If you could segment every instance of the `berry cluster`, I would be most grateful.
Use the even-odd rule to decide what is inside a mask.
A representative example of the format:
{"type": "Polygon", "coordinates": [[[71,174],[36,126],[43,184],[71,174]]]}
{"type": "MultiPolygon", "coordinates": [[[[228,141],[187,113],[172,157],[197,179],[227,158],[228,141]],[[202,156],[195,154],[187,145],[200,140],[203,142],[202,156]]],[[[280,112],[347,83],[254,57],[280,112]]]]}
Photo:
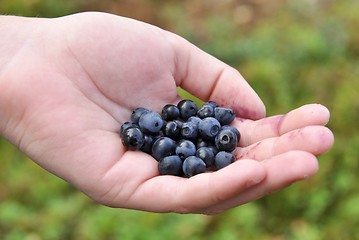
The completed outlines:
{"type": "Polygon", "coordinates": [[[208,169],[218,170],[228,165],[234,161],[234,156],[232,152],[236,147],[240,139],[240,133],[236,128],[229,125],[235,118],[235,114],[232,109],[221,107],[213,101],[207,102],[200,108],[191,100],[186,99],[181,101],[176,105],[168,104],[163,107],[161,115],[158,113],[141,107],[134,110],[131,115],[131,120],[122,124],[120,130],[120,136],[125,147],[130,150],[140,150],[153,156],[158,162],[158,170],[161,175],[170,175],[190,177],[204,172],[208,169]]]}

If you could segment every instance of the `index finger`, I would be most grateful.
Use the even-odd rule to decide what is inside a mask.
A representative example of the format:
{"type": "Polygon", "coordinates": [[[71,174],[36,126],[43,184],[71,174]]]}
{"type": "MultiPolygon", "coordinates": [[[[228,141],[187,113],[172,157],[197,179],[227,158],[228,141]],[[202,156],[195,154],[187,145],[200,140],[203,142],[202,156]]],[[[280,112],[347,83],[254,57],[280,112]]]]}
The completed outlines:
{"type": "Polygon", "coordinates": [[[177,85],[181,87],[197,97],[205,101],[211,100],[216,102],[220,105],[232,108],[238,116],[251,119],[259,119],[265,117],[265,106],[257,94],[237,70],[233,68],[214,57],[203,51],[186,40],[174,34],[169,33],[169,38],[174,48],[176,56],[174,75],[177,85]]]}

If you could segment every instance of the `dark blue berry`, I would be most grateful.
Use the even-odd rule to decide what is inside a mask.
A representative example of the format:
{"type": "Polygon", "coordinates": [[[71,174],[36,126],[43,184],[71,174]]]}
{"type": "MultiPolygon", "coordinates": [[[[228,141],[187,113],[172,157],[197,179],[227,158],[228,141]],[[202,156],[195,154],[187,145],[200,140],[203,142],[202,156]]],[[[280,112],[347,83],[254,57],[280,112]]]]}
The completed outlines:
{"type": "Polygon", "coordinates": [[[140,129],[137,127],[130,127],[125,130],[124,131],[121,137],[121,140],[124,146],[129,150],[138,150],[143,146],[145,139],[144,141],[144,136],[140,129]]]}
{"type": "Polygon", "coordinates": [[[212,150],[215,156],[219,151],[218,148],[214,145],[209,145],[208,148],[212,150]]]}
{"type": "Polygon", "coordinates": [[[168,121],[163,127],[163,132],[164,136],[166,136],[172,138],[174,140],[179,140],[180,136],[181,137],[180,133],[181,129],[180,124],[179,126],[178,121],[168,121]]]}
{"type": "Polygon", "coordinates": [[[235,158],[233,154],[231,152],[221,151],[215,155],[215,163],[216,169],[220,169],[225,167],[229,165],[234,162],[235,158]]]}
{"type": "Polygon", "coordinates": [[[196,156],[202,159],[205,163],[207,168],[210,167],[212,167],[214,164],[214,157],[215,157],[214,153],[211,148],[206,147],[202,147],[196,150],[196,156]]]}
{"type": "Polygon", "coordinates": [[[205,106],[203,105],[208,105],[214,108],[218,107],[219,106],[216,102],[212,101],[207,101],[209,102],[206,102],[202,105],[205,106]]]}
{"type": "Polygon", "coordinates": [[[181,134],[184,139],[195,139],[197,137],[198,133],[198,129],[197,125],[191,122],[184,122],[181,129],[181,134]]]}
{"type": "Polygon", "coordinates": [[[196,124],[197,128],[199,125],[199,124],[202,120],[202,119],[196,116],[192,116],[186,120],[188,121],[186,122],[191,122],[195,124],[196,124]]]}
{"type": "Polygon", "coordinates": [[[202,147],[208,147],[210,143],[207,141],[199,137],[197,137],[194,141],[196,148],[198,149],[202,147]]]}
{"type": "Polygon", "coordinates": [[[196,148],[193,142],[192,142],[188,140],[183,140],[178,143],[178,144],[175,151],[177,156],[178,155],[181,159],[181,160],[185,160],[186,158],[190,156],[194,156],[196,153],[196,148]]]}
{"type": "Polygon", "coordinates": [[[214,117],[214,107],[209,104],[205,105],[202,106],[197,112],[197,116],[202,119],[208,117],[214,117]]]}
{"type": "Polygon", "coordinates": [[[235,118],[235,114],[233,110],[228,108],[218,107],[217,106],[214,110],[215,118],[223,125],[227,125],[231,123],[234,119],[235,118]]]}
{"type": "Polygon", "coordinates": [[[236,134],[237,138],[238,143],[239,142],[241,137],[241,135],[238,129],[230,125],[225,125],[221,127],[221,130],[226,129],[228,129],[232,131],[236,134]]]}
{"type": "Polygon", "coordinates": [[[206,168],[206,166],[205,162],[201,159],[195,156],[190,156],[184,160],[182,168],[183,172],[187,177],[191,177],[198,174],[205,172],[206,168]]]}
{"type": "Polygon", "coordinates": [[[235,149],[241,137],[240,132],[235,128],[229,125],[235,119],[235,113],[229,108],[220,107],[216,102],[210,101],[205,103],[199,110],[196,103],[189,99],[180,101],[177,105],[169,104],[163,106],[161,114],[154,112],[142,107],[136,108],[131,115],[131,120],[121,125],[119,132],[123,145],[130,150],[140,150],[152,155],[158,162],[158,170],[161,175],[169,174],[170,175],[190,177],[200,173],[205,172],[206,168],[215,169],[219,169],[228,165],[234,161],[234,155],[230,152],[235,149]]]}
{"type": "Polygon", "coordinates": [[[192,116],[195,116],[198,110],[196,103],[191,100],[185,99],[187,100],[183,100],[178,103],[177,106],[180,112],[180,117],[183,119],[187,119],[192,116]]]}
{"type": "Polygon", "coordinates": [[[159,160],[158,167],[159,173],[162,175],[168,175],[181,176],[183,172],[182,171],[182,165],[183,163],[181,159],[176,155],[172,155],[163,158],[159,160]]]}
{"type": "Polygon", "coordinates": [[[131,117],[131,121],[136,123],[137,125],[138,123],[140,118],[143,113],[149,112],[149,110],[145,108],[141,107],[139,107],[132,111],[131,117]]]}
{"type": "Polygon", "coordinates": [[[215,136],[217,135],[219,131],[221,126],[218,120],[212,117],[207,117],[202,120],[199,125],[199,133],[202,138],[206,140],[214,140],[215,136]]]}
{"type": "Polygon", "coordinates": [[[139,120],[139,124],[140,128],[143,133],[152,134],[158,134],[162,128],[163,126],[163,121],[159,114],[155,112],[151,111],[150,111],[142,114],[139,120]]]}
{"type": "Polygon", "coordinates": [[[174,120],[174,122],[176,122],[179,127],[182,128],[183,124],[183,122],[179,120],[174,120]]]}
{"type": "Polygon", "coordinates": [[[220,130],[218,134],[216,135],[215,140],[215,144],[217,148],[221,151],[229,151],[229,152],[233,151],[236,147],[238,143],[237,137],[236,133],[232,130],[228,128],[226,128],[221,130],[220,130]]]}
{"type": "Polygon", "coordinates": [[[144,143],[140,149],[140,150],[149,154],[153,153],[152,152],[152,148],[153,144],[154,143],[156,139],[155,136],[151,135],[150,135],[145,134],[144,137],[144,143]]]}
{"type": "Polygon", "coordinates": [[[139,127],[136,123],[131,121],[126,121],[128,122],[124,122],[121,126],[119,132],[120,136],[122,136],[125,130],[131,127],[139,127]]]}
{"type": "Polygon", "coordinates": [[[159,161],[161,159],[167,156],[174,155],[175,155],[176,144],[175,141],[170,138],[166,137],[160,137],[153,143],[152,148],[152,155],[155,159],[159,161]]]}
{"type": "Polygon", "coordinates": [[[179,111],[178,107],[172,104],[168,104],[164,106],[162,110],[162,114],[161,115],[163,119],[168,121],[172,120],[176,120],[179,116],[180,115],[180,111],[179,111]]]}

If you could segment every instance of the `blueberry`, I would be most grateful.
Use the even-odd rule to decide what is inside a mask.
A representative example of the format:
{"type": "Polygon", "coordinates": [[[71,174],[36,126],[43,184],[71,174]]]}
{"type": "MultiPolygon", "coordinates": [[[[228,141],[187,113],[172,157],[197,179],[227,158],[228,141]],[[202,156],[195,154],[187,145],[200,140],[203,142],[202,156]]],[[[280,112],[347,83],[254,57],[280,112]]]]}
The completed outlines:
{"type": "Polygon", "coordinates": [[[129,150],[140,150],[153,156],[158,162],[158,170],[161,175],[166,175],[185,176],[190,177],[206,171],[206,168],[215,169],[221,169],[236,160],[232,152],[237,146],[241,136],[240,132],[235,127],[228,125],[235,119],[235,114],[232,109],[221,107],[215,102],[209,101],[205,103],[200,109],[193,100],[186,99],[181,101],[176,105],[172,104],[168,104],[163,107],[160,114],[143,107],[139,107],[133,110],[131,114],[131,119],[127,122],[123,123],[118,131],[124,146],[129,150]]]}
{"type": "Polygon", "coordinates": [[[163,120],[162,119],[158,113],[151,111],[147,111],[149,112],[144,112],[141,116],[139,120],[139,124],[140,128],[143,133],[152,134],[158,134],[162,128],[163,124],[163,120]]]}
{"type": "Polygon", "coordinates": [[[162,175],[168,175],[181,176],[182,174],[182,165],[183,163],[181,159],[176,155],[172,155],[163,158],[159,160],[158,167],[159,173],[162,175]]]}
{"type": "Polygon", "coordinates": [[[183,119],[187,119],[192,116],[195,116],[198,110],[196,103],[191,100],[185,99],[187,100],[181,100],[177,105],[178,108],[180,112],[180,117],[183,119]]]}
{"type": "Polygon", "coordinates": [[[225,125],[221,127],[221,130],[226,129],[228,129],[232,131],[236,134],[237,138],[238,143],[239,142],[241,137],[241,135],[238,129],[230,125],[225,125]]]}
{"type": "Polygon", "coordinates": [[[214,108],[213,106],[209,104],[206,104],[202,106],[197,112],[197,116],[202,119],[208,117],[214,117],[214,108]]]}
{"type": "Polygon", "coordinates": [[[172,138],[174,140],[179,140],[180,136],[181,127],[180,126],[178,122],[179,121],[168,121],[163,127],[163,132],[164,136],[166,136],[172,138]]]}
{"type": "Polygon", "coordinates": [[[208,105],[214,108],[218,107],[219,106],[216,102],[212,101],[207,101],[209,102],[205,102],[203,105],[203,106],[208,105]]]}
{"type": "Polygon", "coordinates": [[[187,121],[187,122],[191,122],[195,124],[196,124],[197,128],[199,125],[199,124],[202,120],[202,119],[196,116],[192,116],[188,118],[187,121]]]}
{"type": "Polygon", "coordinates": [[[216,137],[215,138],[215,144],[217,148],[221,151],[229,151],[229,152],[233,151],[236,147],[238,143],[237,137],[236,133],[232,130],[228,128],[227,128],[220,130],[216,137]]]}
{"type": "Polygon", "coordinates": [[[152,148],[152,155],[155,159],[159,161],[161,159],[167,156],[174,155],[175,155],[176,144],[175,141],[170,138],[166,137],[160,137],[153,143],[152,148]]]}
{"type": "Polygon", "coordinates": [[[214,145],[209,145],[208,148],[212,150],[215,156],[219,151],[218,148],[214,145]]]}
{"type": "Polygon", "coordinates": [[[227,125],[231,123],[234,119],[235,118],[235,114],[233,110],[228,108],[218,107],[217,106],[214,110],[215,118],[223,125],[227,125]]]}
{"type": "Polygon", "coordinates": [[[152,153],[152,149],[153,143],[154,143],[156,139],[155,136],[146,134],[144,136],[144,143],[140,149],[142,151],[146,153],[150,154],[152,153]]]}
{"type": "Polygon", "coordinates": [[[172,120],[176,120],[179,116],[180,115],[180,111],[179,111],[178,107],[172,104],[168,104],[164,106],[162,110],[162,114],[161,115],[163,119],[168,121],[172,120]]]}
{"type": "Polygon", "coordinates": [[[233,154],[229,152],[223,151],[219,151],[215,156],[215,163],[216,169],[220,169],[225,167],[229,165],[234,162],[235,158],[233,154]]]}
{"type": "Polygon", "coordinates": [[[174,122],[176,122],[179,127],[182,128],[183,124],[183,122],[179,120],[174,120],[174,122]]]}
{"type": "Polygon", "coordinates": [[[206,140],[213,140],[218,133],[220,129],[221,126],[218,120],[212,117],[207,117],[202,120],[199,125],[199,133],[202,138],[206,140]]]}
{"type": "Polygon", "coordinates": [[[198,133],[198,129],[197,125],[191,122],[184,122],[181,129],[181,134],[184,139],[195,139],[197,137],[198,133]]]}
{"type": "Polygon", "coordinates": [[[183,172],[187,177],[191,177],[198,174],[205,172],[206,168],[206,166],[205,162],[201,159],[195,156],[190,156],[184,160],[182,168],[183,172]]]}
{"type": "Polygon", "coordinates": [[[198,149],[202,147],[208,147],[210,143],[207,141],[199,137],[197,137],[194,141],[196,148],[198,149]]]}
{"type": "Polygon", "coordinates": [[[130,127],[125,130],[124,131],[121,137],[121,140],[124,146],[129,150],[138,150],[143,146],[145,139],[144,141],[144,136],[140,129],[137,127],[130,127]]]}
{"type": "Polygon", "coordinates": [[[193,142],[192,142],[188,140],[183,140],[178,143],[178,144],[175,151],[177,156],[179,156],[181,160],[185,160],[186,158],[190,156],[194,156],[196,153],[196,148],[193,142]]]}
{"type": "Polygon", "coordinates": [[[202,147],[196,150],[196,156],[202,159],[205,163],[207,168],[210,167],[212,167],[214,164],[214,157],[215,157],[214,153],[211,148],[206,147],[202,147]]]}
{"type": "Polygon", "coordinates": [[[141,107],[139,107],[132,111],[131,117],[131,121],[136,123],[137,125],[138,123],[140,118],[143,113],[149,112],[149,110],[145,108],[141,107]]]}
{"type": "Polygon", "coordinates": [[[128,122],[124,122],[120,127],[119,133],[121,137],[122,136],[125,130],[131,127],[139,127],[136,123],[131,121],[126,121],[128,122]]]}

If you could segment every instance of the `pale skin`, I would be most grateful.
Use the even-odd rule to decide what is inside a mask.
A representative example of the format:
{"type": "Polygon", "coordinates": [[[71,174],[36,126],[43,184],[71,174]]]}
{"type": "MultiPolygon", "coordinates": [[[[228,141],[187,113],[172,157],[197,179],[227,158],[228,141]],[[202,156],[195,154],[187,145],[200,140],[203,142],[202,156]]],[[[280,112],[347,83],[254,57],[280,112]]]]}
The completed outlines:
{"type": "Polygon", "coordinates": [[[332,132],[325,126],[329,120],[330,114],[324,106],[317,104],[306,105],[282,115],[266,117],[264,104],[238,71],[204,52],[179,36],[142,22],[103,13],[84,13],[54,19],[24,18],[5,16],[0,17],[0,87],[0,133],[43,168],[72,184],[95,201],[108,206],[156,212],[169,212],[215,214],[254,200],[314,175],[318,169],[317,156],[330,150],[334,140],[332,132]],[[156,162],[150,155],[137,151],[128,151],[122,146],[118,131],[120,124],[128,120],[131,112],[136,107],[146,107],[159,112],[166,103],[176,103],[180,100],[177,90],[178,85],[204,101],[215,101],[224,106],[233,108],[237,115],[233,124],[241,131],[242,138],[235,152],[236,162],[218,171],[200,174],[188,179],[172,176],[159,176],[156,162]]]}

